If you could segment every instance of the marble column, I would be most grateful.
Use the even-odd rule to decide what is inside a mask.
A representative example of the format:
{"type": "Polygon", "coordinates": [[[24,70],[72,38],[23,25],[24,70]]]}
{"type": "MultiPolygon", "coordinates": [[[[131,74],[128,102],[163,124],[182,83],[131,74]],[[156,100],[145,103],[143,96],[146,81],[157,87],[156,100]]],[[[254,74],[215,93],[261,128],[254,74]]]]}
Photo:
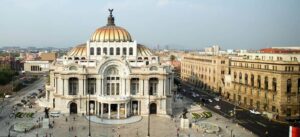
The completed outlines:
{"type": "Polygon", "coordinates": [[[110,110],[111,112],[111,104],[109,102],[108,107],[108,119],[110,119],[111,114],[110,110]]]}

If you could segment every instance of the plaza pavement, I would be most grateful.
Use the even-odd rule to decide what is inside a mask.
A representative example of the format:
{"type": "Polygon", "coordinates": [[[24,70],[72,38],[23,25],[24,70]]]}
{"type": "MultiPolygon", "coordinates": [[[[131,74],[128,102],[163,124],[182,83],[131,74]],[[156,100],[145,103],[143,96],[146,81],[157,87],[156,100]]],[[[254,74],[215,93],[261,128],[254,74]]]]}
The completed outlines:
{"type": "MultiPolygon", "coordinates": [[[[174,118],[160,117],[161,116],[151,115],[150,132],[150,137],[176,137],[178,132],[180,137],[204,137],[214,137],[219,136],[226,137],[230,137],[231,131],[235,137],[255,137],[255,135],[241,127],[231,122],[227,119],[213,112],[213,117],[203,120],[205,122],[209,122],[213,124],[216,124],[221,127],[221,131],[219,135],[213,134],[206,134],[201,131],[198,131],[192,128],[184,130],[180,129],[178,130],[180,123],[179,117],[185,107],[189,109],[193,106],[195,106],[196,110],[200,112],[203,111],[209,111],[204,108],[197,105],[191,100],[184,97],[183,100],[177,99],[173,106],[174,118]]],[[[41,128],[37,128],[26,133],[11,132],[11,135],[15,137],[36,137],[37,135],[40,137],[45,137],[47,134],[47,137],[57,137],[88,137],[88,121],[85,116],[73,115],[62,115],[57,118],[50,118],[51,124],[54,119],[54,128],[48,129],[41,128]]],[[[129,124],[114,125],[102,124],[91,122],[91,133],[92,137],[146,137],[148,129],[148,116],[143,116],[141,120],[137,122],[129,124]]],[[[10,126],[14,124],[19,122],[26,121],[36,122],[40,118],[44,116],[43,108],[35,105],[32,109],[26,108],[19,108],[19,111],[26,112],[37,112],[33,119],[27,118],[9,118],[8,115],[12,111],[10,107],[15,103],[20,101],[22,97],[27,95],[34,91],[42,85],[40,80],[33,85],[28,88],[18,96],[10,101],[9,102],[10,104],[5,105],[6,109],[5,113],[1,113],[0,126],[0,137],[7,137],[10,126]],[[9,122],[9,125],[6,123],[9,122]]]]}

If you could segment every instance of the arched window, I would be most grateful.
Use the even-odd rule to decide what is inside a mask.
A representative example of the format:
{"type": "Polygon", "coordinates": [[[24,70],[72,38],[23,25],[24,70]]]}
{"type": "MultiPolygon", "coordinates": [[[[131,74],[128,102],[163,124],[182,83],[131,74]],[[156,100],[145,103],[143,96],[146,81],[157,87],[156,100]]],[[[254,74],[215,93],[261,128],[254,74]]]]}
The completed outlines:
{"type": "Polygon", "coordinates": [[[152,57],[152,60],[156,60],[156,58],[154,57],[152,57]]]}
{"type": "Polygon", "coordinates": [[[139,91],[139,78],[132,78],[131,81],[131,85],[130,89],[131,87],[131,93],[130,91],[131,95],[136,95],[139,91]]]}
{"type": "Polygon", "coordinates": [[[92,47],[90,47],[90,55],[94,55],[94,48],[92,47]]]}
{"type": "Polygon", "coordinates": [[[251,86],[254,86],[254,76],[255,75],[251,74],[251,86]]]}
{"type": "Polygon", "coordinates": [[[149,81],[149,95],[157,95],[157,88],[158,82],[158,78],[150,78],[149,81]]]}
{"type": "MultiPolygon", "coordinates": [[[[237,74],[238,73],[234,72],[234,81],[236,81],[237,74]]],[[[205,70],[206,72],[206,69],[205,70]]]]}
{"type": "Polygon", "coordinates": [[[81,60],[85,60],[85,57],[82,57],[81,60]]]}
{"type": "Polygon", "coordinates": [[[133,48],[131,46],[129,49],[129,55],[133,55],[133,48]]]}
{"type": "Polygon", "coordinates": [[[144,57],[144,60],[148,60],[148,57],[144,57]]]}
{"type": "Polygon", "coordinates": [[[245,78],[245,84],[248,85],[248,74],[245,74],[244,80],[245,78]]]}
{"type": "Polygon", "coordinates": [[[77,70],[77,67],[76,66],[73,66],[69,67],[69,70],[77,70]]]}
{"type": "Polygon", "coordinates": [[[88,78],[87,82],[88,84],[88,94],[94,95],[96,92],[96,79],[94,78],[88,78]]]}
{"type": "Polygon", "coordinates": [[[155,66],[151,66],[153,67],[150,67],[150,71],[155,71],[159,69],[155,66]]]}
{"type": "Polygon", "coordinates": [[[264,88],[266,90],[268,90],[268,77],[267,76],[265,77],[264,88]]]}
{"type": "Polygon", "coordinates": [[[77,95],[78,91],[78,78],[76,78],[72,77],[74,78],[69,78],[69,95],[77,95]]]}
{"type": "Polygon", "coordinates": [[[240,71],[239,76],[239,83],[242,83],[242,73],[240,71]]]}
{"type": "Polygon", "coordinates": [[[114,48],[112,46],[110,49],[110,55],[114,55],[114,48]]]}
{"type": "Polygon", "coordinates": [[[101,48],[99,47],[97,47],[97,55],[101,55],[101,48]]]}
{"type": "Polygon", "coordinates": [[[120,93],[120,81],[119,72],[117,68],[116,67],[112,67],[108,69],[105,74],[106,76],[106,92],[103,94],[108,95],[119,95],[120,93]]]}
{"type": "Polygon", "coordinates": [[[272,86],[274,91],[277,91],[277,82],[276,78],[273,78],[272,82],[272,86]]]}
{"type": "Polygon", "coordinates": [[[123,55],[127,55],[127,48],[125,47],[123,47],[123,55]]]}
{"type": "Polygon", "coordinates": [[[261,76],[259,75],[258,74],[257,83],[258,88],[261,88],[261,76]]]}
{"type": "Polygon", "coordinates": [[[291,79],[288,79],[287,82],[287,93],[291,93],[291,88],[292,86],[291,79]]]}
{"type": "Polygon", "coordinates": [[[74,60],[79,60],[79,57],[75,57],[74,60]]]}
{"type": "Polygon", "coordinates": [[[103,51],[104,55],[107,55],[107,48],[105,47],[104,46],[103,51]]]}
{"type": "Polygon", "coordinates": [[[120,48],[118,46],[116,49],[116,55],[120,55],[120,48]]]}

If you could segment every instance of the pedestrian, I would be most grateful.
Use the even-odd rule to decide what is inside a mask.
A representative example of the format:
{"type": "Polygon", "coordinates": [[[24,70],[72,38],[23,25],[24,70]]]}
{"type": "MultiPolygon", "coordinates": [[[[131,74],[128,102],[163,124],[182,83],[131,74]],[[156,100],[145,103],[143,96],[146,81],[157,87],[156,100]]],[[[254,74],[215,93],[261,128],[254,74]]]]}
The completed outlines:
{"type": "Polygon", "coordinates": [[[71,126],[71,130],[73,131],[73,126],[71,126]]]}
{"type": "Polygon", "coordinates": [[[69,133],[70,131],[70,126],[69,128],[69,133]]]}
{"type": "Polygon", "coordinates": [[[36,137],[38,137],[38,132],[36,130],[36,137]]]}
{"type": "Polygon", "coordinates": [[[75,121],[75,117],[73,117],[74,122],[75,121]]]}
{"type": "Polygon", "coordinates": [[[54,119],[52,123],[53,123],[54,126],[55,121],[54,123],[54,119]]]}
{"type": "Polygon", "coordinates": [[[68,120],[66,116],[66,118],[66,123],[68,120]]]}

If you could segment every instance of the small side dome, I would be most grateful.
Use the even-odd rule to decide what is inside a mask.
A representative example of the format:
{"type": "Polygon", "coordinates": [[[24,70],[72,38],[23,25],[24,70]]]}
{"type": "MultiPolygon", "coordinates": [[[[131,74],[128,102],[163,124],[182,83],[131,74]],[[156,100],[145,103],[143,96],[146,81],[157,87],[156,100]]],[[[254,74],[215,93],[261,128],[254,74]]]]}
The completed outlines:
{"type": "Polygon", "coordinates": [[[67,54],[67,56],[74,56],[77,57],[75,56],[83,57],[81,56],[86,56],[86,44],[81,44],[71,49],[67,54]]]}

